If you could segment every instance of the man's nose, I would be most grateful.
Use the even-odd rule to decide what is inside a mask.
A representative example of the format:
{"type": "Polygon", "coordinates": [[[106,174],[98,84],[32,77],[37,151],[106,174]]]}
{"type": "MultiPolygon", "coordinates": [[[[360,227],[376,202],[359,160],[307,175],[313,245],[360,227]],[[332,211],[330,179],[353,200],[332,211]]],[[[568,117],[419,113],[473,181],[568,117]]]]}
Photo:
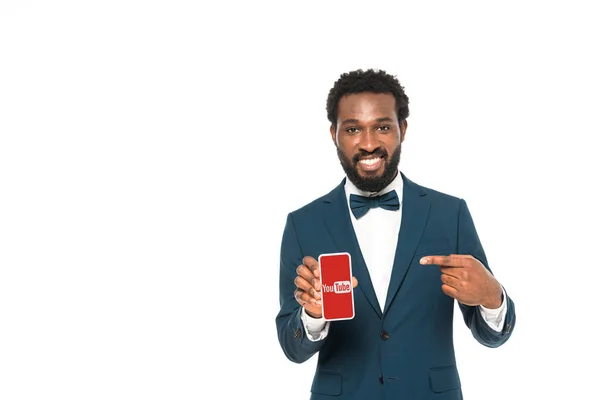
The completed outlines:
{"type": "Polygon", "coordinates": [[[375,133],[369,130],[367,130],[360,136],[359,148],[368,152],[372,152],[373,151],[377,148],[379,147],[379,142],[377,141],[375,133]]]}

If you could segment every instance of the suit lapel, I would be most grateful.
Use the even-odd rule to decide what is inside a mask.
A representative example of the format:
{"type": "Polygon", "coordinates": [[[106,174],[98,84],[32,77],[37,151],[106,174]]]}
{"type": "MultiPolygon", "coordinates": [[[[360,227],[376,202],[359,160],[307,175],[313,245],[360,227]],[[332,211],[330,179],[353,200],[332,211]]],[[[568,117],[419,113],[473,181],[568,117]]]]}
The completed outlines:
{"type": "Polygon", "coordinates": [[[345,178],[324,200],[327,204],[325,208],[324,219],[328,230],[340,252],[349,252],[352,256],[352,272],[359,282],[358,289],[362,291],[375,312],[381,317],[382,313],[369,275],[367,267],[360,249],[352,223],[350,218],[349,209],[344,188],[345,178]]]}
{"type": "Polygon", "coordinates": [[[395,255],[393,268],[384,309],[384,316],[388,310],[405,277],[422,235],[426,224],[430,206],[430,204],[426,199],[426,192],[420,187],[409,180],[402,174],[403,181],[402,218],[395,255]]]}

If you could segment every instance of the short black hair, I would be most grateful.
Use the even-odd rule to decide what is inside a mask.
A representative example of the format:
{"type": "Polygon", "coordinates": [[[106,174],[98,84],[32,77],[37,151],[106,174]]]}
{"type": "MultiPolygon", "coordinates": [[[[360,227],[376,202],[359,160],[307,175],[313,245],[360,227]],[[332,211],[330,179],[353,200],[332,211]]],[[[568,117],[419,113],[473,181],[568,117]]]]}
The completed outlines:
{"type": "Polygon", "coordinates": [[[350,94],[367,92],[374,93],[388,93],[393,95],[396,101],[396,111],[399,122],[401,122],[409,116],[409,100],[397,78],[382,70],[369,69],[365,71],[359,69],[341,75],[329,92],[326,105],[327,118],[335,128],[337,124],[338,105],[341,98],[346,95],[350,94]]]}

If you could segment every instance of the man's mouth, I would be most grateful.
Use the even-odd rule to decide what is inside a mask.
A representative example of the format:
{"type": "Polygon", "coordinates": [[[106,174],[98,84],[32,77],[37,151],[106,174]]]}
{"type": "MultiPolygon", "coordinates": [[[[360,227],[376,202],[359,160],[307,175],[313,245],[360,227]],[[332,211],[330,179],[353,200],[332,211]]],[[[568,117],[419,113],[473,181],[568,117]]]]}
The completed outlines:
{"type": "Polygon", "coordinates": [[[358,161],[358,164],[363,171],[374,171],[379,169],[383,163],[384,159],[384,157],[380,156],[371,156],[369,157],[363,158],[358,161]]]}

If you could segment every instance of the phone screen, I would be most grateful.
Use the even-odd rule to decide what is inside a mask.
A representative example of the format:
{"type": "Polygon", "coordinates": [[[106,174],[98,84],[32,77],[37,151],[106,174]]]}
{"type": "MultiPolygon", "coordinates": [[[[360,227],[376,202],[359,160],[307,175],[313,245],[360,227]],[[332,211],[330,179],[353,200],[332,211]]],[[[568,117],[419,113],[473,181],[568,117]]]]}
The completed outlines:
{"type": "Polygon", "coordinates": [[[321,291],[322,313],[325,320],[341,320],[352,319],[354,316],[354,307],[352,281],[352,277],[351,258],[349,253],[330,253],[320,255],[319,260],[320,276],[322,287],[321,291]]]}

